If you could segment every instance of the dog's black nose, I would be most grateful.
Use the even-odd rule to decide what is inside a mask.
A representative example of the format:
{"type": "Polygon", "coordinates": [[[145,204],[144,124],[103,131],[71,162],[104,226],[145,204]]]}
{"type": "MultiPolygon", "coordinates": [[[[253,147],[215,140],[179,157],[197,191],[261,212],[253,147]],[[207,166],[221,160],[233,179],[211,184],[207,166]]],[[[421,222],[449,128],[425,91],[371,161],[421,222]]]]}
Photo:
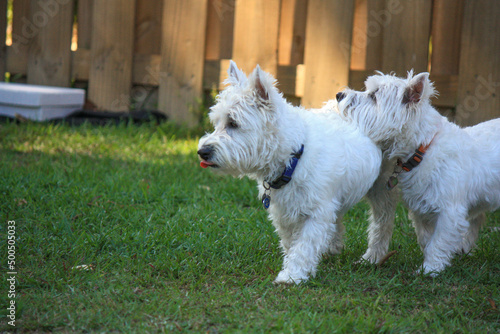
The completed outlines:
{"type": "Polygon", "coordinates": [[[336,98],[337,102],[339,102],[343,99],[345,98],[345,94],[343,92],[339,92],[336,94],[336,98]]]}
{"type": "Polygon", "coordinates": [[[211,146],[204,146],[197,152],[200,157],[204,160],[210,160],[211,157],[213,153],[213,147],[211,146]]]}

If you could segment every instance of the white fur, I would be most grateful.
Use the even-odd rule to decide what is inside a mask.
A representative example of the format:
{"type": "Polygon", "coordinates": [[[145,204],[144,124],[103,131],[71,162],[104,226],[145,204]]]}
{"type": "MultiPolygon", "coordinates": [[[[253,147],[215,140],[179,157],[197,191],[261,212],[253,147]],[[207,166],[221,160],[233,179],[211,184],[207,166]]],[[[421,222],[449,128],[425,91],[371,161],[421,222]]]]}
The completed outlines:
{"type": "Polygon", "coordinates": [[[355,127],[344,122],[338,114],[327,108],[315,111],[290,106],[274,86],[275,80],[271,75],[262,71],[258,66],[248,78],[231,62],[227,89],[221,92],[209,116],[216,130],[200,139],[199,150],[211,150],[211,156],[205,159],[205,163],[215,164],[215,170],[238,177],[247,176],[257,181],[261,197],[264,193],[263,181],[272,181],[281,175],[294,152],[304,145],[304,151],[297,165],[291,182],[277,190],[271,189],[269,215],[281,239],[281,244],[284,254],[284,266],[275,281],[281,283],[299,283],[315,273],[318,263],[325,252],[339,253],[343,247],[342,238],[344,227],[341,222],[342,215],[365,195],[379,174],[381,162],[381,151],[355,127]]]}
{"type": "MultiPolygon", "coordinates": [[[[386,182],[397,158],[406,162],[420,145],[431,144],[421,163],[409,172],[402,172],[399,176],[399,185],[404,201],[408,205],[419,243],[424,253],[423,272],[434,274],[446,268],[456,253],[470,251],[474,246],[485,217],[484,212],[500,208],[500,118],[471,127],[461,128],[440,115],[430,104],[430,98],[435,92],[427,72],[414,76],[411,71],[406,79],[380,74],[369,77],[365,82],[366,92],[359,92],[347,89],[338,104],[339,111],[345,119],[357,124],[363,132],[371,138],[383,149],[386,160],[384,169],[386,182]]],[[[372,263],[386,252],[385,241],[391,237],[394,203],[387,203],[386,218],[373,223],[369,230],[385,230],[385,232],[370,237],[370,247],[364,257],[372,263]]]]}

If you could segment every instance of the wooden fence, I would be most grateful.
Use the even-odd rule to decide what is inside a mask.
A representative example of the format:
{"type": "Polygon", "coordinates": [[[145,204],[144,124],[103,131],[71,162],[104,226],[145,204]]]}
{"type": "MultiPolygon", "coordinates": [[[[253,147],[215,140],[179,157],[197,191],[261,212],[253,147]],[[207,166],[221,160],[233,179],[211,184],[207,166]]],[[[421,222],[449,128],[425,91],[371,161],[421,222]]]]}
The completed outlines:
{"type": "Polygon", "coordinates": [[[7,45],[0,49],[0,73],[9,72],[11,78],[26,78],[27,83],[58,86],[83,85],[88,88],[87,97],[97,108],[114,111],[129,110],[132,101],[143,100],[157,94],[157,107],[175,120],[192,124],[197,121],[196,108],[205,90],[221,87],[230,58],[248,73],[257,63],[277,77],[280,89],[291,99],[308,107],[318,107],[345,86],[361,89],[365,78],[376,70],[404,75],[412,68],[417,72],[429,71],[440,94],[433,102],[458,123],[468,125],[500,116],[500,1],[489,0],[225,0],[10,0],[1,0],[0,13],[10,12],[12,16],[0,15],[0,40],[8,40],[7,45]]]}

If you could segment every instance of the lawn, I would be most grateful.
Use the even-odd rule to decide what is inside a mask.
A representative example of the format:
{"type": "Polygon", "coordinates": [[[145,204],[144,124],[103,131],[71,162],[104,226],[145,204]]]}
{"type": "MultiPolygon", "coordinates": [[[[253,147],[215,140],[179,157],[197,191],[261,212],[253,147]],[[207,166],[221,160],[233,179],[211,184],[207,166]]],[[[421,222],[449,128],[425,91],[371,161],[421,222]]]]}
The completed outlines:
{"type": "Polygon", "coordinates": [[[463,333],[500,333],[500,212],[491,213],[473,254],[457,257],[452,266],[436,279],[414,274],[423,259],[405,209],[398,208],[395,232],[389,249],[397,252],[380,267],[355,264],[366,249],[367,205],[361,202],[346,215],[346,248],[340,256],[323,258],[316,278],[298,286],[275,286],[272,282],[282,266],[277,237],[259,201],[254,181],[220,176],[199,167],[196,154],[197,136],[165,124],[122,125],[102,127],[23,123],[0,123],[0,230],[3,278],[1,284],[1,331],[15,329],[19,332],[48,332],[283,333],[463,333]],[[9,221],[15,221],[15,243],[16,299],[8,298],[7,238],[9,221]],[[7,304],[16,301],[15,328],[7,324],[7,304]]]}

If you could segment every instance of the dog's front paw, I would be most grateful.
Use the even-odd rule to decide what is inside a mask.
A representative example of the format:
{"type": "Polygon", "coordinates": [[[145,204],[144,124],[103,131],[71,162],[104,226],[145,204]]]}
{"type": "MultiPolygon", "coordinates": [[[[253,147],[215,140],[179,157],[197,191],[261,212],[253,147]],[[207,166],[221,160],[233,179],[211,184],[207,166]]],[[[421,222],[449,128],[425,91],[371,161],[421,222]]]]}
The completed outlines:
{"type": "Polygon", "coordinates": [[[276,284],[299,284],[303,282],[307,281],[308,277],[306,277],[298,275],[293,275],[289,272],[285,270],[282,270],[278,275],[274,282],[276,284]]]}
{"type": "Polygon", "coordinates": [[[424,263],[422,267],[416,271],[416,274],[421,274],[426,275],[432,277],[437,277],[439,274],[444,268],[444,266],[438,265],[434,265],[434,266],[427,264],[424,263]]]}
{"type": "Polygon", "coordinates": [[[379,261],[383,256],[379,256],[368,250],[362,257],[362,258],[355,263],[359,264],[377,264],[379,261]]]}

